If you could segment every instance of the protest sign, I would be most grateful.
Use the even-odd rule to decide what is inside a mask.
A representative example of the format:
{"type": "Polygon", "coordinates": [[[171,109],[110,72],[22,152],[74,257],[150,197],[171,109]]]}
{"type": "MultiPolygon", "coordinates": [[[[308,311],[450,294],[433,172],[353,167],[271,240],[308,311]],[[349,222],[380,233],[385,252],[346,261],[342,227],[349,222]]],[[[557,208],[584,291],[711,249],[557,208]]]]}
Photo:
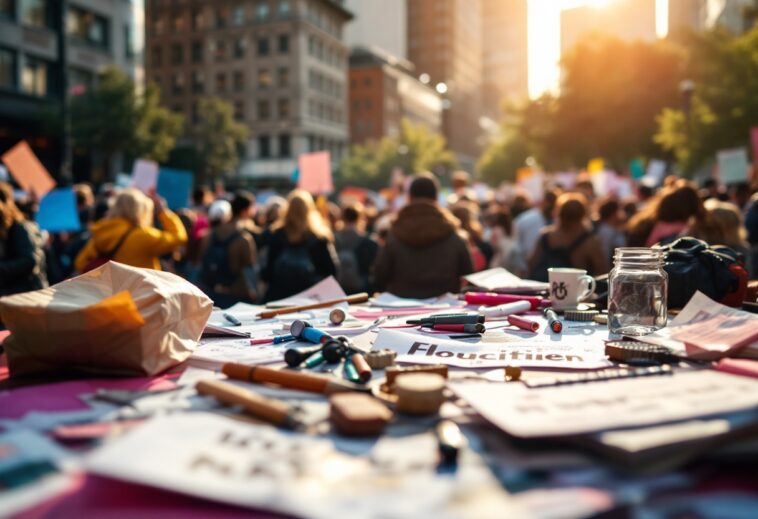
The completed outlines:
{"type": "Polygon", "coordinates": [[[166,200],[170,209],[174,210],[184,208],[188,206],[193,185],[193,177],[192,173],[188,171],[166,168],[160,168],[157,183],[157,193],[166,200]]]}
{"type": "Polygon", "coordinates": [[[664,179],[666,171],[666,162],[662,160],[653,159],[649,161],[646,173],[643,179],[644,183],[652,187],[656,187],[661,185],[664,179]]]}
{"type": "Polygon", "coordinates": [[[38,211],[35,217],[37,223],[41,229],[51,232],[73,232],[81,230],[81,225],[76,204],[76,196],[73,188],[61,188],[50,191],[40,202],[38,211]]]}
{"type": "Polygon", "coordinates": [[[588,162],[587,169],[587,173],[594,174],[599,173],[605,170],[605,164],[604,159],[600,158],[593,158],[588,162]]]}
{"type": "Polygon", "coordinates": [[[509,341],[504,335],[503,342],[491,342],[469,343],[442,338],[442,336],[405,333],[388,329],[381,329],[372,348],[377,349],[387,348],[397,352],[397,362],[417,364],[443,364],[463,368],[491,368],[513,366],[567,369],[594,369],[606,367],[610,365],[604,354],[603,349],[588,343],[582,344],[563,342],[553,342],[542,337],[509,341]]]}
{"type": "Polygon", "coordinates": [[[117,173],[115,183],[117,187],[122,188],[127,188],[132,186],[132,176],[127,173],[117,173]]]}
{"type": "Polygon", "coordinates": [[[159,167],[157,163],[153,161],[141,159],[139,159],[134,162],[132,174],[132,186],[146,193],[150,193],[156,190],[158,181],[159,167]]]}
{"type": "Polygon", "coordinates": [[[517,173],[517,183],[523,190],[527,192],[532,202],[541,202],[544,196],[544,174],[539,171],[535,171],[531,168],[520,168],[517,173]]]}
{"type": "Polygon", "coordinates": [[[633,159],[630,163],[629,169],[632,179],[639,180],[645,176],[645,168],[642,159],[636,158],[638,159],[633,159]]]}
{"type": "Polygon", "coordinates": [[[315,195],[333,193],[333,187],[330,153],[326,150],[317,152],[300,155],[298,162],[299,177],[297,183],[297,187],[305,190],[315,195]]]}
{"type": "Polygon", "coordinates": [[[717,157],[719,172],[719,177],[722,183],[726,185],[748,181],[748,173],[749,165],[748,156],[746,148],[742,147],[733,149],[719,151],[717,157]]]}
{"type": "Polygon", "coordinates": [[[52,178],[49,173],[36,156],[26,141],[21,141],[0,157],[16,181],[24,191],[34,194],[39,201],[51,190],[55,187],[56,183],[52,178]]]}

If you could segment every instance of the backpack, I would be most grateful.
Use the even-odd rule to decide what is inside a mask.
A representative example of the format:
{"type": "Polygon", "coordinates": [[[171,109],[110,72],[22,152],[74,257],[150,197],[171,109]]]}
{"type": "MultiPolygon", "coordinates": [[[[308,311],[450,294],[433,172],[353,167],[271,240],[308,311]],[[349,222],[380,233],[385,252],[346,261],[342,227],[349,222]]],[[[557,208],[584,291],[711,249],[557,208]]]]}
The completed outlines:
{"type": "Polygon", "coordinates": [[[97,256],[89,261],[87,263],[81,271],[82,274],[103,266],[114,258],[131,233],[135,230],[135,227],[130,227],[130,229],[125,232],[114,247],[113,249],[104,253],[97,251],[97,256]]]}
{"type": "Polygon", "coordinates": [[[302,243],[294,245],[287,243],[280,254],[276,259],[273,269],[273,273],[272,284],[277,284],[285,288],[286,292],[296,293],[313,285],[319,280],[317,274],[315,266],[311,257],[309,249],[313,240],[309,238],[302,243]]]}
{"type": "Polygon", "coordinates": [[[541,249],[541,255],[536,265],[529,275],[530,280],[548,282],[548,268],[573,268],[571,261],[571,255],[592,233],[586,230],[570,244],[565,247],[550,247],[548,237],[548,233],[543,234],[540,239],[541,249]]]}
{"type": "Polygon", "coordinates": [[[339,265],[338,271],[337,280],[346,293],[355,293],[363,291],[366,285],[366,281],[361,274],[357,252],[358,248],[363,244],[364,240],[360,237],[350,244],[337,240],[339,265]]]}
{"type": "Polygon", "coordinates": [[[239,232],[235,232],[223,240],[219,239],[216,233],[212,233],[210,243],[202,258],[200,274],[200,280],[206,289],[211,290],[218,285],[231,285],[236,280],[238,275],[230,271],[229,260],[229,246],[240,236],[239,232]]]}

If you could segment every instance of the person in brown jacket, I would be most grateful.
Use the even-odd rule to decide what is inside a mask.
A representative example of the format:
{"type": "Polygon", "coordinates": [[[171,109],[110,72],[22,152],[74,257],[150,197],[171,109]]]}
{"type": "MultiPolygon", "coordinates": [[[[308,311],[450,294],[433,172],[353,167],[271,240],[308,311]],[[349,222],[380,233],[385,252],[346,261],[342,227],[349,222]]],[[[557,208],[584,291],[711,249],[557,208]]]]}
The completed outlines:
{"type": "Polygon", "coordinates": [[[416,175],[410,186],[409,192],[410,200],[408,205],[401,209],[391,226],[386,244],[379,253],[375,266],[375,281],[379,287],[397,296],[409,298],[429,298],[460,290],[462,276],[469,274],[473,271],[472,259],[470,255],[465,234],[460,228],[459,221],[448,211],[437,204],[439,186],[435,178],[429,174],[416,175]]]}

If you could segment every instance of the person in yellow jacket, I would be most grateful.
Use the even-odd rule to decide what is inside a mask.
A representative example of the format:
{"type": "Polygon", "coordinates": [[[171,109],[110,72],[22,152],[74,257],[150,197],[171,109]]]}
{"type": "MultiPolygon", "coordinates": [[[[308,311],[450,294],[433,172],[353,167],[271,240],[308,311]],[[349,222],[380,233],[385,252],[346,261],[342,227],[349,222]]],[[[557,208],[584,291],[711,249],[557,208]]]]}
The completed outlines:
{"type": "Polygon", "coordinates": [[[187,242],[187,233],[179,217],[165,207],[158,196],[150,198],[137,189],[129,188],[120,193],[104,219],[93,224],[90,229],[91,238],[77,256],[75,262],[75,269],[82,273],[93,260],[112,254],[111,260],[133,266],[161,270],[159,258],[176,250],[187,242]],[[163,231],[152,226],[155,213],[163,229],[163,231]]]}

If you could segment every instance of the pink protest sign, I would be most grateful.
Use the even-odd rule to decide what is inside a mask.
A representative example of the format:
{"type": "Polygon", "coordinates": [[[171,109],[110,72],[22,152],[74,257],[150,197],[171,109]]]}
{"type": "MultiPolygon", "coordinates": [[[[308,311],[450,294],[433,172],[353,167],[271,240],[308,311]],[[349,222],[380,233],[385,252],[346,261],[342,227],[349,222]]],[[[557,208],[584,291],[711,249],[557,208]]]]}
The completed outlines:
{"type": "Polygon", "coordinates": [[[312,194],[328,194],[333,192],[333,187],[330,154],[328,151],[322,151],[300,155],[298,165],[299,171],[298,188],[304,189],[312,194]]]}

